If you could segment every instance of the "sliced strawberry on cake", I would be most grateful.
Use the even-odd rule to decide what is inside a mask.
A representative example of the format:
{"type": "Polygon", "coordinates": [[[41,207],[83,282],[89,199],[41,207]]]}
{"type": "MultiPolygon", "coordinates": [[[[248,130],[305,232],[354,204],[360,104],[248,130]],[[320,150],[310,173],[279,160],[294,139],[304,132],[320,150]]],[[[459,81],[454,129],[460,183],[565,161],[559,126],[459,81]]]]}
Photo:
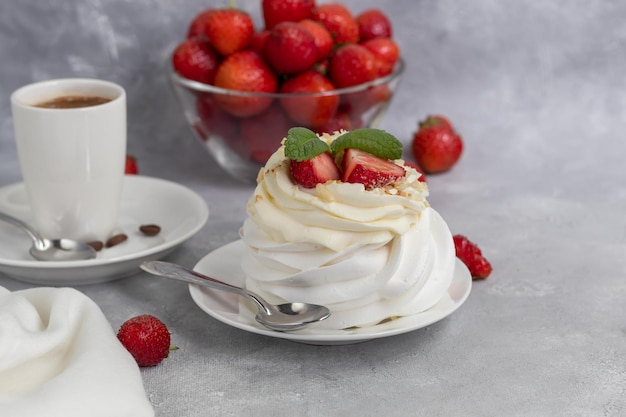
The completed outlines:
{"type": "Polygon", "coordinates": [[[329,144],[312,131],[301,127],[297,127],[289,130],[287,137],[284,143],[285,155],[290,161],[290,168],[292,176],[296,183],[306,188],[314,188],[317,184],[324,183],[330,180],[340,180],[344,182],[363,184],[366,190],[383,187],[397,180],[405,175],[405,168],[392,161],[402,156],[402,144],[393,136],[383,131],[374,129],[357,129],[349,132],[343,133],[329,144]],[[342,171],[336,165],[341,163],[342,171]]]}
{"type": "Polygon", "coordinates": [[[306,188],[313,188],[318,184],[333,180],[340,180],[341,174],[332,156],[327,151],[309,159],[302,161],[291,160],[290,165],[290,170],[293,177],[297,183],[306,188]]]}
{"type": "Polygon", "coordinates": [[[342,164],[343,168],[343,172],[342,181],[350,183],[361,183],[369,190],[375,188],[383,187],[397,180],[405,175],[405,169],[391,160],[381,158],[364,151],[357,149],[350,148],[345,150],[342,164]]]}

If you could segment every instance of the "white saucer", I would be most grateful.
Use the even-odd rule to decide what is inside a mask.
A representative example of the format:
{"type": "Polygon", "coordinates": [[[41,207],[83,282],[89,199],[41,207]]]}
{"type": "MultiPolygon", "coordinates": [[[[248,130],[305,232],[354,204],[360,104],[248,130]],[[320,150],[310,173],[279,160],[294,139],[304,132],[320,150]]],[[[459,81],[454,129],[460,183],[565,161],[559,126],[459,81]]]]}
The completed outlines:
{"type": "MultiPolygon", "coordinates": [[[[238,295],[191,284],[189,288],[192,299],[202,310],[219,321],[237,328],[262,335],[315,345],[335,345],[365,342],[369,340],[401,334],[425,327],[447,317],[462,305],[469,295],[472,284],[471,276],[465,265],[457,258],[454,276],[447,293],[435,306],[424,312],[411,316],[403,317],[386,323],[364,328],[345,330],[316,330],[314,326],[300,331],[287,333],[272,331],[256,323],[253,313],[244,308],[240,310],[238,295]]],[[[240,260],[244,249],[243,242],[239,240],[221,247],[208,254],[197,263],[193,270],[237,286],[243,286],[245,277],[240,267],[240,260]]]]}
{"type": "MultiPolygon", "coordinates": [[[[0,272],[18,280],[39,285],[70,286],[104,282],[128,276],[140,271],[139,264],[144,261],[162,258],[196,233],[208,220],[208,207],[202,198],[191,190],[176,183],[160,179],[135,175],[124,176],[118,229],[128,235],[128,240],[117,246],[100,251],[96,259],[83,261],[44,262],[34,260],[28,253],[31,243],[30,238],[22,231],[8,224],[0,223],[0,272]],[[161,233],[149,238],[138,231],[140,225],[153,223],[161,226],[161,233]]],[[[0,187],[0,210],[32,224],[32,218],[23,183],[0,187]]]]}

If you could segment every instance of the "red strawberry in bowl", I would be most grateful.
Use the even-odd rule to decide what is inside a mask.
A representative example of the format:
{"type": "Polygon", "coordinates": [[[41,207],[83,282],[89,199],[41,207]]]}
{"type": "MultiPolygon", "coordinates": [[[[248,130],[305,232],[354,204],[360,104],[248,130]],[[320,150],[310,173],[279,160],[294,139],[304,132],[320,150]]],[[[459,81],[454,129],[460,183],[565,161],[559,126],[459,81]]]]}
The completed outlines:
{"type": "Polygon", "coordinates": [[[282,22],[273,28],[268,37],[265,43],[264,50],[264,56],[273,68],[280,74],[296,74],[310,69],[318,60],[318,52],[313,35],[302,24],[291,22],[282,22]]]}
{"type": "Polygon", "coordinates": [[[301,20],[309,18],[315,5],[315,0],[263,0],[261,6],[266,29],[272,29],[278,24],[286,21],[297,22],[301,20]]]}
{"type": "Polygon", "coordinates": [[[392,26],[388,17],[379,9],[369,9],[360,13],[356,18],[359,29],[359,37],[361,41],[365,41],[377,38],[392,38],[392,26]]]}
{"type": "Polygon", "coordinates": [[[307,29],[313,36],[317,50],[317,62],[321,62],[327,59],[331,54],[333,46],[333,40],[328,30],[320,23],[307,18],[299,22],[299,23],[307,29]]]}
{"type": "Polygon", "coordinates": [[[208,84],[213,84],[216,71],[219,64],[219,57],[207,41],[197,37],[188,39],[179,44],[173,53],[172,58],[172,64],[175,71],[184,78],[208,84]]]}
{"type": "Polygon", "coordinates": [[[338,88],[350,87],[365,83],[375,79],[377,75],[377,67],[376,58],[368,49],[361,45],[355,44],[347,44],[337,49],[331,59],[329,70],[330,78],[338,88]]]}
{"type": "Polygon", "coordinates": [[[382,77],[392,73],[395,65],[399,58],[400,51],[398,45],[392,40],[388,38],[376,38],[360,43],[367,49],[374,54],[377,64],[377,77],[382,77]]]}
{"type": "Polygon", "coordinates": [[[321,23],[325,26],[333,38],[335,45],[347,43],[356,43],[359,39],[359,27],[356,20],[348,8],[339,3],[327,3],[320,5],[313,9],[311,17],[312,19],[321,23]]]}
{"type": "MultiPolygon", "coordinates": [[[[339,97],[333,93],[328,95],[312,96],[306,96],[298,95],[287,97],[281,97],[280,101],[286,111],[292,120],[299,124],[314,127],[324,126],[336,112],[339,102],[339,97]]],[[[316,93],[332,92],[335,88],[334,85],[325,77],[316,71],[310,70],[294,77],[284,82],[279,92],[287,94],[316,93]]]]}
{"type": "Polygon", "coordinates": [[[250,44],[250,48],[261,55],[263,55],[264,51],[265,45],[270,34],[270,30],[263,30],[261,31],[255,32],[253,36],[250,44]]]}
{"type": "Polygon", "coordinates": [[[252,20],[248,14],[241,10],[233,8],[227,8],[225,9],[216,9],[206,17],[205,28],[205,34],[216,51],[222,55],[227,56],[235,52],[246,48],[251,42],[254,32],[254,25],[252,20]]]}
{"type": "Polygon", "coordinates": [[[206,37],[206,24],[210,15],[215,9],[211,8],[203,11],[197,14],[192,20],[189,25],[187,34],[187,38],[202,37],[206,37]]]}
{"type": "MultiPolygon", "coordinates": [[[[277,77],[264,61],[259,54],[251,50],[244,50],[232,54],[223,61],[218,68],[215,77],[215,86],[222,88],[244,92],[259,93],[275,93],[278,85],[277,77]]],[[[214,97],[215,101],[227,112],[236,116],[245,117],[257,114],[268,108],[272,101],[272,97],[264,97],[240,95],[227,95],[219,94],[214,97]]]]}

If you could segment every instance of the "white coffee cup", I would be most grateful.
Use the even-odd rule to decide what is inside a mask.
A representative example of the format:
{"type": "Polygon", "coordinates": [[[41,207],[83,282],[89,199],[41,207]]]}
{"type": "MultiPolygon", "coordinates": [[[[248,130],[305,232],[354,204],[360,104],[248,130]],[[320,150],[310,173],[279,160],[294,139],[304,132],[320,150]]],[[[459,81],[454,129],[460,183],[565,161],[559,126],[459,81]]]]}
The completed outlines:
{"type": "Polygon", "coordinates": [[[107,81],[92,79],[69,78],[39,82],[22,87],[11,95],[12,112],[15,136],[22,176],[36,227],[43,236],[51,239],[64,237],[85,241],[99,240],[106,241],[116,229],[124,174],[126,147],[126,94],[121,86],[107,81]],[[37,105],[63,97],[94,97],[109,99],[106,103],[86,107],[70,108],[42,108],[37,105]]]}

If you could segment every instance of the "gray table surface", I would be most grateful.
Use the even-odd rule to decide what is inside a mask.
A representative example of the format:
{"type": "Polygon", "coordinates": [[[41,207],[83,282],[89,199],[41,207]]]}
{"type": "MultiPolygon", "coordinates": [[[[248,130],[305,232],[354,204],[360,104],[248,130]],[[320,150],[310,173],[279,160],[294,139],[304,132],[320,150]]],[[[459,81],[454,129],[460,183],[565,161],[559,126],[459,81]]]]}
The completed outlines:
{"type": "MultiPolygon", "coordinates": [[[[380,6],[390,15],[409,70],[382,126],[408,144],[418,120],[435,111],[449,116],[463,136],[467,149],[453,171],[429,178],[431,204],[445,217],[453,233],[465,234],[480,244],[495,270],[486,281],[476,282],[468,300],[452,317],[411,333],[355,345],[324,347],[304,345],[253,334],[224,325],[202,312],[191,300],[185,284],[148,277],[145,273],[115,282],[78,288],[98,303],[114,328],[131,316],[150,312],[167,322],[178,350],[157,367],[142,370],[146,391],[158,416],[332,416],[336,415],[399,416],[626,416],[626,172],[622,161],[626,155],[626,30],[626,3],[618,1],[476,1],[345,0],[353,11],[380,6]]],[[[179,182],[201,194],[211,210],[207,226],[166,259],[191,266],[210,251],[237,239],[251,187],[228,178],[192,138],[165,78],[164,66],[171,50],[185,33],[188,20],[201,8],[225,2],[147,0],[50,0],[1,1],[0,5],[0,187],[21,181],[12,132],[8,95],[16,88],[36,80],[70,76],[100,77],[124,84],[129,96],[129,151],[138,157],[142,174],[179,182]]],[[[1,275],[0,285],[14,291],[31,286],[1,275]]],[[[258,0],[237,2],[259,21],[258,0]]]]}

